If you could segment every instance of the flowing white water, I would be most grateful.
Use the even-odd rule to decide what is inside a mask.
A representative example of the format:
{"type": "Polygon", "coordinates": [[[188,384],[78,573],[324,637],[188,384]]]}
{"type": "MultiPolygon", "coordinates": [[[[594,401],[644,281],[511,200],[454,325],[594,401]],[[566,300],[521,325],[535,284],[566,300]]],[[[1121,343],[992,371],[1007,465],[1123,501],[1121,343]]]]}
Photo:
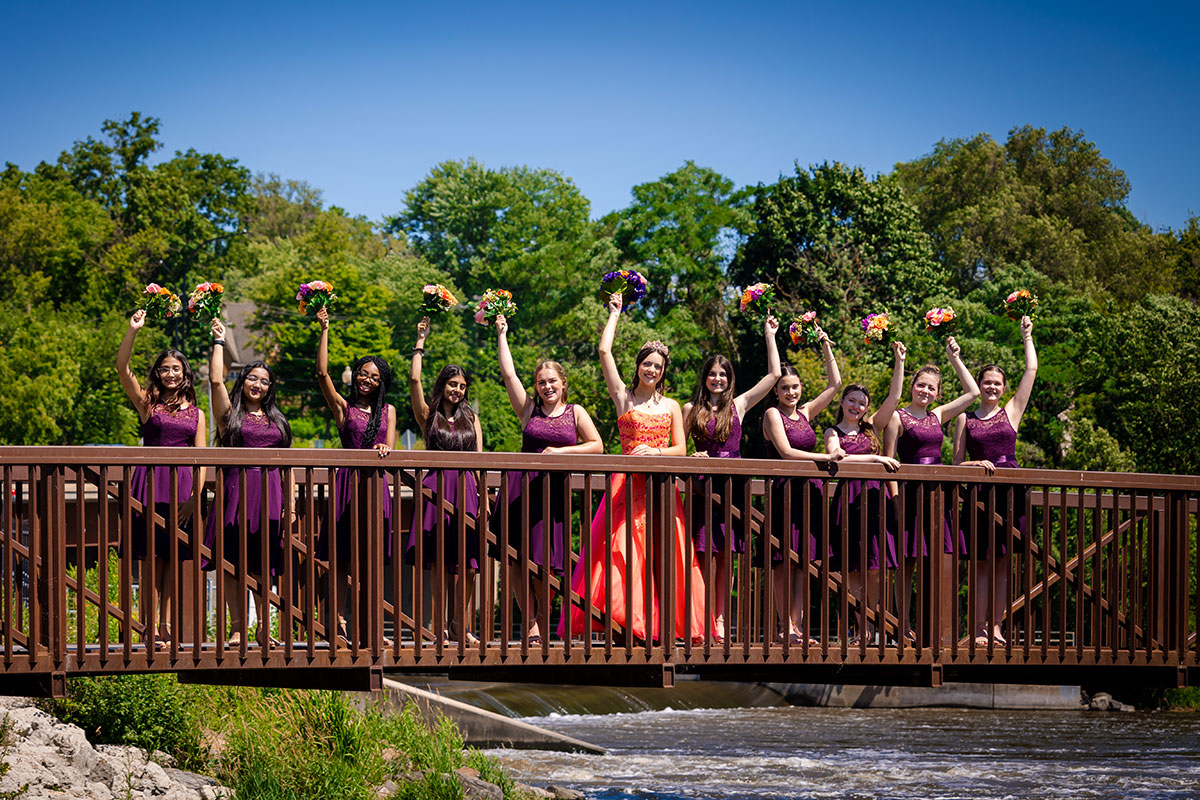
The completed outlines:
{"type": "Polygon", "coordinates": [[[1136,714],[931,709],[927,710],[778,708],[664,711],[602,715],[554,715],[524,720],[609,748],[607,756],[522,751],[492,750],[521,780],[542,785],[555,783],[580,789],[593,798],[1106,798],[1200,798],[1200,714],[1136,714]]]}

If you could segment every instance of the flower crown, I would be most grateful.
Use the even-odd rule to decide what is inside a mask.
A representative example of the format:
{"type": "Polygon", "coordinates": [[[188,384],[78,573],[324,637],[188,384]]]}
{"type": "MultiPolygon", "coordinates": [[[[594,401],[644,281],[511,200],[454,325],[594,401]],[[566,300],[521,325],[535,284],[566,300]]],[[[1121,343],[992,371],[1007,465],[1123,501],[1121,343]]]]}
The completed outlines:
{"type": "Polygon", "coordinates": [[[669,359],[669,349],[666,344],[659,340],[652,340],[644,343],[641,349],[644,350],[648,349],[660,353],[665,358],[669,359]]]}

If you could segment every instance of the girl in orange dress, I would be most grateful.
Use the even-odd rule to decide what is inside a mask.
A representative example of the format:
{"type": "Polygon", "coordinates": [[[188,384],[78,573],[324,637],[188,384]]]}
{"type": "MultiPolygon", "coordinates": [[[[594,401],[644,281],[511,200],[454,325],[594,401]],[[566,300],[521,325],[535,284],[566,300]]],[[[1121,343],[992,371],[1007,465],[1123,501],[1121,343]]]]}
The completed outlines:
{"type": "MultiPolygon", "coordinates": [[[[592,608],[602,611],[611,602],[612,622],[639,639],[659,640],[659,591],[652,573],[649,587],[645,582],[648,535],[645,476],[617,474],[613,476],[611,494],[602,501],[592,521],[590,561],[578,563],[572,575],[572,593],[590,593],[592,608]],[[626,532],[626,479],[631,483],[630,492],[632,537],[626,532]],[[612,567],[607,577],[605,566],[606,539],[611,542],[612,567]],[[645,619],[646,593],[651,596],[651,620],[645,619]],[[606,528],[606,508],[610,502],[612,529],[606,528]],[[626,607],[626,584],[632,587],[630,607],[626,607]]],[[[619,415],[618,422],[622,452],[626,455],[687,455],[680,404],[662,395],[663,380],[669,361],[669,350],[661,341],[646,342],[637,355],[633,385],[627,386],[621,378],[611,351],[623,300],[619,293],[609,297],[609,315],[599,347],[603,376],[619,415]]],[[[704,620],[704,577],[694,552],[689,553],[682,501],[677,488],[673,493],[674,511],[669,530],[661,532],[662,537],[673,536],[672,582],[675,589],[672,603],[675,636],[699,640],[713,624],[704,620]],[[685,602],[685,589],[688,570],[692,571],[690,602],[685,602]]],[[[586,631],[583,608],[573,603],[570,618],[572,633],[586,631]]],[[[559,633],[564,636],[564,625],[560,621],[559,633]]]]}

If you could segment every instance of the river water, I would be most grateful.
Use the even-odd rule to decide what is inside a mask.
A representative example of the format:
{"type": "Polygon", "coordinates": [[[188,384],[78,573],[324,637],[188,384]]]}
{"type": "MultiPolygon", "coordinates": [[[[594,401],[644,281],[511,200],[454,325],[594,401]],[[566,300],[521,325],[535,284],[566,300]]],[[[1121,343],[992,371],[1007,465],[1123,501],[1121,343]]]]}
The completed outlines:
{"type": "Polygon", "coordinates": [[[582,790],[590,798],[1108,798],[1200,798],[1200,714],[948,709],[847,709],[776,707],[768,708],[667,710],[611,714],[553,714],[524,720],[608,748],[604,756],[535,751],[491,750],[519,780],[538,785],[558,784],[582,790]]]}

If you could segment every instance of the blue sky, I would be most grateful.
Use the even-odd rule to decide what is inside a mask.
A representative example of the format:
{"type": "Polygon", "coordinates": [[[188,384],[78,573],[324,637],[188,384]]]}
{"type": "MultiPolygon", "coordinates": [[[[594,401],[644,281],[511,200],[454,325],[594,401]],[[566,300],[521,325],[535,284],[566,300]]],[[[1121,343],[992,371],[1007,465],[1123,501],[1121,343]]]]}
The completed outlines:
{"type": "Polygon", "coordinates": [[[402,208],[404,193],[443,160],[474,157],[490,166],[525,165],[553,168],[572,178],[591,202],[593,217],[628,204],[630,187],[668,173],[689,159],[727,175],[740,185],[771,181],[800,164],[839,159],[876,173],[928,152],[938,140],[987,132],[1001,141],[1017,125],[1081,129],[1132,182],[1129,209],[1154,228],[1180,227],[1200,204],[1200,4],[1012,3],[544,3],[168,3],[75,4],[6,1],[0,8],[0,159],[28,169],[134,109],[161,118],[165,148],[220,152],[254,170],[305,180],[324,191],[325,201],[377,220],[402,208]]]}

